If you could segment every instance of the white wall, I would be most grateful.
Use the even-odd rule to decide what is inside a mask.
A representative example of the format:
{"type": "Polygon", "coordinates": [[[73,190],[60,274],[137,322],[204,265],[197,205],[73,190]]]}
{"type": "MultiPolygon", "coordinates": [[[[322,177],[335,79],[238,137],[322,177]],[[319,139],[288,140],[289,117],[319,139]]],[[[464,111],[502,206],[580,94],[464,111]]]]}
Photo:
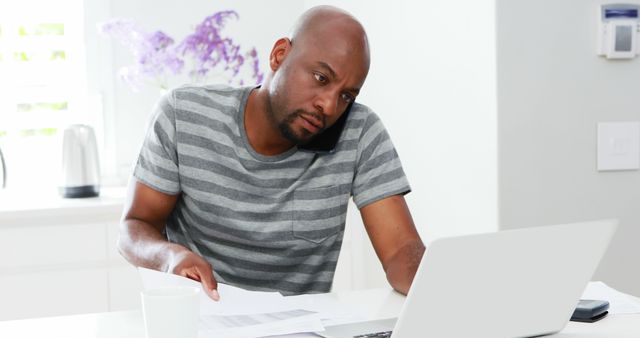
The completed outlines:
{"type": "Polygon", "coordinates": [[[502,229],[615,217],[621,221],[618,231],[594,278],[606,281],[612,286],[640,296],[640,272],[637,268],[640,255],[640,207],[640,171],[611,172],[597,172],[596,167],[596,124],[601,121],[640,121],[638,102],[640,86],[640,60],[610,61],[596,55],[597,8],[601,1],[589,0],[572,1],[542,0],[497,0],[498,53],[499,197],[499,216],[502,229]]]}
{"type": "MultiPolygon", "coordinates": [[[[497,230],[495,67],[495,22],[493,1],[463,0],[459,1],[433,0],[426,2],[400,1],[267,1],[188,1],[189,6],[166,0],[157,1],[143,0],[132,2],[121,0],[102,0],[110,4],[112,16],[131,17],[149,29],[161,29],[173,36],[181,36],[207,14],[216,10],[232,8],[239,12],[239,42],[256,46],[264,61],[276,39],[286,34],[296,18],[306,9],[317,4],[333,4],[350,11],[362,21],[369,34],[372,51],[372,64],[369,76],[358,101],[370,106],[379,114],[387,127],[402,160],[413,190],[407,199],[420,233],[427,242],[439,237],[497,230]]],[[[113,97],[112,126],[116,130],[115,151],[117,162],[126,173],[135,158],[149,112],[158,95],[157,91],[149,90],[134,94],[121,83],[115,81],[113,97]]],[[[380,266],[365,236],[357,209],[352,205],[349,213],[345,252],[338,267],[337,286],[341,288],[361,288],[386,285],[380,266]]],[[[114,44],[113,65],[119,67],[130,61],[129,52],[114,44]]]]}
{"type": "MultiPolygon", "coordinates": [[[[439,237],[497,230],[497,180],[495,40],[495,2],[466,0],[452,2],[447,0],[413,1],[408,0],[388,1],[344,1],[305,1],[307,7],[322,4],[333,4],[348,10],[361,20],[369,35],[372,57],[370,73],[358,101],[372,107],[380,116],[389,131],[400,156],[413,190],[407,197],[415,222],[424,240],[429,242],[439,237]]],[[[372,287],[384,285],[384,275],[362,228],[361,222],[352,205],[348,224],[353,232],[353,283],[356,288],[372,287]]]]}

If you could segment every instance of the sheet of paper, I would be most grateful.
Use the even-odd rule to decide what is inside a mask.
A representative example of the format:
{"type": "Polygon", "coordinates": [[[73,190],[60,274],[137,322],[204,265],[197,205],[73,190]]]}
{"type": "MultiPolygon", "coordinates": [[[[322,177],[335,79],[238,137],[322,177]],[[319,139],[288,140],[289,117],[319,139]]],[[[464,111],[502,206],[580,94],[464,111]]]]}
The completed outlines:
{"type": "Polygon", "coordinates": [[[299,295],[285,297],[285,302],[287,302],[290,307],[304,309],[318,313],[324,326],[336,325],[363,321],[367,319],[359,314],[359,310],[351,308],[347,305],[327,295],[324,297],[318,297],[321,295],[299,295]]]}
{"type": "MultiPolygon", "coordinates": [[[[282,335],[301,332],[312,332],[324,330],[320,315],[312,310],[299,308],[300,303],[287,301],[280,293],[251,291],[219,283],[218,288],[220,295],[220,301],[216,302],[209,298],[204,291],[200,293],[200,305],[199,338],[217,337],[242,338],[282,335]]],[[[143,268],[138,268],[142,280],[143,288],[148,289],[175,286],[186,286],[202,288],[200,283],[184,277],[143,268]]]]}
{"type": "Polygon", "coordinates": [[[598,281],[599,282],[590,282],[582,295],[581,299],[605,300],[610,302],[609,313],[612,314],[627,314],[640,313],[640,302],[632,298],[628,295],[614,289],[602,282],[598,281]]]}
{"type": "Polygon", "coordinates": [[[274,335],[285,334],[295,332],[310,332],[324,329],[320,322],[318,314],[314,312],[305,310],[290,310],[292,311],[277,312],[261,314],[228,316],[212,315],[202,316],[200,320],[200,338],[211,337],[261,337],[267,335],[274,335]]]}
{"type": "MultiPolygon", "coordinates": [[[[221,299],[217,302],[210,299],[204,291],[200,293],[200,311],[201,315],[209,314],[220,315],[233,315],[276,312],[289,310],[293,309],[284,302],[284,298],[280,293],[274,292],[269,292],[251,291],[232,286],[226,284],[218,283],[218,291],[221,299]]],[[[180,276],[176,275],[143,268],[138,268],[142,280],[143,288],[148,289],[175,286],[188,286],[202,288],[199,282],[180,276]]]]}

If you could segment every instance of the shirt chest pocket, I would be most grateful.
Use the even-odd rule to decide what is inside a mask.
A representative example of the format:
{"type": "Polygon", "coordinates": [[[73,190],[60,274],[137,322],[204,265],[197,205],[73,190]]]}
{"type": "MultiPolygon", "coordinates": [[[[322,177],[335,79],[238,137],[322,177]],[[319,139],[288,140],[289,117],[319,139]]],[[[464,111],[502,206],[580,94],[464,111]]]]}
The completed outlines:
{"type": "Polygon", "coordinates": [[[341,186],[330,186],[310,189],[299,189],[294,191],[292,205],[292,232],[294,237],[312,242],[318,244],[342,231],[345,224],[349,193],[342,191],[341,186]]]}

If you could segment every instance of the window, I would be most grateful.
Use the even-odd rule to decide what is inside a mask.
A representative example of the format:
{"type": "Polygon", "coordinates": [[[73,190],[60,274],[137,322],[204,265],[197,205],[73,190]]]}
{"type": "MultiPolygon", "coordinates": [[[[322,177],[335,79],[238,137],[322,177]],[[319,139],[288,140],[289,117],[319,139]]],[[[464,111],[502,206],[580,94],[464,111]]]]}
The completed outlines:
{"type": "Polygon", "coordinates": [[[61,159],[61,135],[65,126],[72,123],[84,122],[88,119],[86,92],[86,72],[84,48],[83,0],[24,0],[19,2],[3,2],[0,6],[0,143],[7,163],[7,188],[28,188],[54,187],[57,183],[61,159]]]}

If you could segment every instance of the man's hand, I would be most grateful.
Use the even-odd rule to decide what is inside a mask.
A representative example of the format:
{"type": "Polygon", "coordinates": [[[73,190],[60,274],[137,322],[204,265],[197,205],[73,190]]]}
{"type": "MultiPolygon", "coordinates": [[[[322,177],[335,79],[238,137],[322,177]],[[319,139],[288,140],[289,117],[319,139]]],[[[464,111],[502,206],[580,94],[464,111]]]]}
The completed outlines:
{"type": "Polygon", "coordinates": [[[189,250],[183,250],[171,256],[170,262],[168,262],[168,272],[195,280],[202,283],[203,288],[210,298],[216,301],[218,301],[220,297],[217,288],[217,282],[213,276],[212,267],[205,259],[189,250]]]}
{"type": "Polygon", "coordinates": [[[170,243],[163,234],[168,216],[176,205],[179,195],[168,195],[155,190],[133,179],[129,186],[128,198],[126,199],[123,217],[120,227],[118,242],[118,250],[126,259],[134,265],[161,271],[165,271],[192,279],[202,283],[204,291],[214,300],[219,300],[219,295],[217,291],[217,283],[213,276],[211,265],[200,256],[194,253],[187,248],[176,243],[170,243]]]}

